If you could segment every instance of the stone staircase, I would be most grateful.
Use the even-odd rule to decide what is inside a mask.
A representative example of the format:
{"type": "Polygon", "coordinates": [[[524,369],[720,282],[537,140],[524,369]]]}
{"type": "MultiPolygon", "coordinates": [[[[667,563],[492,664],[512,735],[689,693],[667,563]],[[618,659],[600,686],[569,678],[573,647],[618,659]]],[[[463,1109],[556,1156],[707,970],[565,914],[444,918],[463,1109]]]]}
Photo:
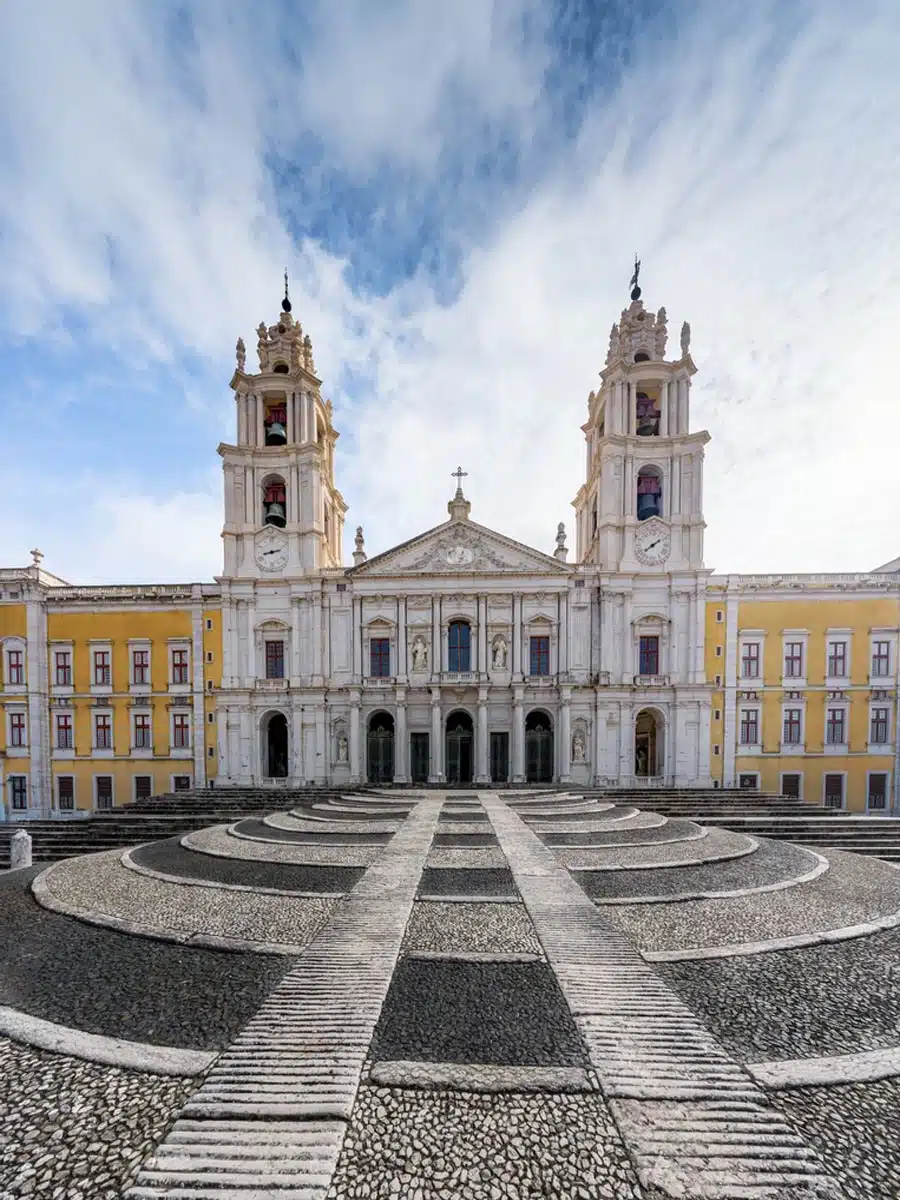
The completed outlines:
{"type": "Polygon", "coordinates": [[[31,835],[33,862],[45,862],[167,838],[212,825],[321,802],[347,794],[348,788],[233,788],[197,789],[162,794],[109,810],[67,820],[59,818],[0,824],[0,870],[9,866],[9,841],[18,828],[22,828],[31,835]]]}

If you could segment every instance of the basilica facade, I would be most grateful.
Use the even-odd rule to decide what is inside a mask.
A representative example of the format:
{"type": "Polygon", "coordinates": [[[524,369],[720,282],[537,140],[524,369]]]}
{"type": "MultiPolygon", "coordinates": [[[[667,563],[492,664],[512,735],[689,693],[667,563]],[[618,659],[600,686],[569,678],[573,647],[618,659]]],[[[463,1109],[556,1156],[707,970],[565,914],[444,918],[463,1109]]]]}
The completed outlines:
{"type": "Polygon", "coordinates": [[[285,299],[277,321],[258,326],[255,370],[249,370],[243,340],[236,347],[234,441],[219,446],[224,481],[223,572],[213,583],[75,587],[45,571],[35,550],[31,567],[0,569],[0,780],[6,817],[109,807],[133,798],[194,785],[429,783],[763,787],[858,810],[893,808],[898,767],[897,720],[900,559],[866,574],[716,577],[704,564],[703,465],[708,433],[692,429],[690,328],[682,325],[677,352],[671,351],[666,310],[647,311],[638,287],[612,330],[606,360],[586,408],[584,480],[575,497],[575,549],[570,553],[562,523],[544,553],[477,522],[459,468],[443,520],[405,543],[369,558],[358,526],[350,566],[342,549],[347,506],[335,482],[333,410],[315,370],[311,343],[285,299]]]}

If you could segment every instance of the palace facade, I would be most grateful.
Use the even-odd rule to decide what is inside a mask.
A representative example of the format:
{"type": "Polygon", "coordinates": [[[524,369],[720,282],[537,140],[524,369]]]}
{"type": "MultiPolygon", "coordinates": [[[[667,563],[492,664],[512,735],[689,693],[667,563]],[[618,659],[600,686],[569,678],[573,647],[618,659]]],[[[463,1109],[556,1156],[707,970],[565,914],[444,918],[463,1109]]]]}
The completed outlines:
{"type": "Polygon", "coordinates": [[[576,549],[571,563],[563,524],[548,554],[473,521],[460,470],[446,519],[416,537],[369,559],[358,527],[351,566],[344,566],[343,527],[347,507],[335,483],[333,411],[315,371],[311,345],[285,299],[277,322],[257,328],[258,371],[248,371],[243,340],[237,343],[235,441],[218,447],[224,474],[224,572],[212,584],[75,587],[44,570],[37,550],[29,567],[0,569],[0,791],[7,820],[101,809],[151,794],[206,784],[511,783],[555,781],[577,785],[759,787],[861,812],[897,809],[900,558],[866,574],[716,577],[704,564],[703,461],[708,432],[692,430],[690,328],[682,326],[678,356],[669,358],[666,311],[645,311],[637,286],[613,331],[599,387],[587,400],[585,479],[574,500],[576,549]]]}

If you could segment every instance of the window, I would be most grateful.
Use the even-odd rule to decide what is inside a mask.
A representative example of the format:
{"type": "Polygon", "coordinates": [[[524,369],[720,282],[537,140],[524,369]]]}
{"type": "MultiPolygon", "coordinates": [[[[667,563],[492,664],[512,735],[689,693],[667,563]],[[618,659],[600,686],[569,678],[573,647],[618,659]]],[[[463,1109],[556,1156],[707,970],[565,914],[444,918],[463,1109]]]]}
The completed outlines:
{"type": "Polygon", "coordinates": [[[639,675],[659,675],[659,636],[653,635],[651,636],[641,636],[639,640],[639,675]]]}
{"type": "Polygon", "coordinates": [[[205,626],[207,631],[213,631],[213,622],[211,618],[207,618],[205,626]]]}
{"type": "Polygon", "coordinates": [[[10,802],[12,810],[24,810],[28,808],[27,789],[27,776],[21,775],[9,776],[10,794],[10,802]]]}
{"type": "Polygon", "coordinates": [[[152,776],[146,775],[139,775],[134,777],[134,796],[136,800],[148,799],[152,793],[152,776]]]}
{"type": "Polygon", "coordinates": [[[756,642],[749,642],[743,644],[741,662],[741,674],[743,678],[758,678],[760,673],[760,643],[756,642]]]}
{"type": "Polygon", "coordinates": [[[182,685],[189,683],[188,674],[188,650],[184,648],[177,648],[172,651],[172,683],[176,685],[182,685]]]}
{"type": "Polygon", "coordinates": [[[530,637],[530,674],[536,676],[547,676],[550,672],[550,639],[548,635],[538,635],[530,637]]]}
{"type": "Polygon", "coordinates": [[[716,610],[716,622],[720,624],[723,620],[723,610],[718,609],[720,610],[716,610]]]}
{"type": "Polygon", "coordinates": [[[26,731],[26,719],[24,713],[12,713],[10,716],[10,745],[13,747],[23,747],[27,744],[26,731]]]}
{"type": "Polygon", "coordinates": [[[829,708],[827,712],[826,727],[826,745],[844,745],[846,740],[846,717],[845,710],[841,708],[829,708]]]}
{"type": "Polygon", "coordinates": [[[370,640],[370,675],[374,677],[385,678],[390,676],[390,638],[377,637],[370,640]]]}
{"type": "Polygon", "coordinates": [[[792,678],[799,678],[803,677],[803,642],[792,641],[785,644],[785,659],[784,676],[792,678]]]}
{"type": "Polygon", "coordinates": [[[173,747],[177,749],[185,749],[190,747],[190,721],[189,714],[183,713],[176,713],[173,717],[173,747]]]}
{"type": "Polygon", "coordinates": [[[178,775],[173,777],[173,790],[177,792],[189,790],[191,785],[191,777],[188,775],[178,775]]]}
{"type": "Polygon", "coordinates": [[[889,675],[890,671],[890,642],[886,640],[877,640],[873,642],[872,663],[872,676],[885,677],[889,675]]]}
{"type": "Polygon", "coordinates": [[[280,640],[266,640],[265,647],[266,679],[281,679],[285,678],[284,669],[284,642],[280,640]]]}
{"type": "Polygon", "coordinates": [[[57,806],[60,811],[71,811],[75,808],[74,799],[74,778],[71,776],[59,776],[57,779],[57,806]]]}
{"type": "Polygon", "coordinates": [[[839,773],[829,773],[824,776],[824,806],[832,808],[842,808],[844,800],[844,775],[839,773]]]}
{"type": "Polygon", "coordinates": [[[214,662],[214,653],[211,651],[206,651],[206,663],[210,664],[214,662]]]}
{"type": "Polygon", "coordinates": [[[847,657],[847,643],[843,641],[829,642],[827,668],[827,676],[834,678],[845,677],[847,673],[846,669],[847,657]]]}
{"type": "Polygon", "coordinates": [[[471,668],[470,664],[471,644],[471,632],[468,623],[461,621],[454,621],[449,625],[448,648],[448,671],[453,672],[468,672],[471,668]]]}
{"type": "Polygon", "coordinates": [[[868,777],[867,806],[870,809],[882,810],[886,808],[888,777],[886,773],[870,773],[868,777]]]}
{"type": "Polygon", "coordinates": [[[782,775],[781,782],[781,791],[782,795],[799,799],[801,796],[802,774],[798,773],[787,773],[782,775]]]}
{"type": "Polygon", "coordinates": [[[67,713],[61,713],[56,715],[56,744],[58,749],[68,750],[73,748],[74,743],[73,738],[73,719],[71,714],[67,713]]]}
{"type": "Polygon", "coordinates": [[[759,745],[759,709],[744,709],[741,714],[740,727],[740,744],[745,745],[759,745]]]}
{"type": "Polygon", "coordinates": [[[207,720],[210,725],[215,724],[215,713],[211,711],[207,715],[207,720]]]}
{"type": "Polygon", "coordinates": [[[785,744],[794,745],[799,745],[801,741],[802,710],[798,708],[789,708],[784,710],[784,735],[783,740],[785,744]]]}
{"type": "Polygon", "coordinates": [[[112,729],[111,716],[107,714],[97,714],[94,721],[95,731],[95,749],[112,749],[112,729]]]}
{"type": "Polygon", "coordinates": [[[152,747],[152,734],[150,714],[144,713],[137,713],[134,718],[134,748],[139,749],[148,749],[152,747]]]}
{"type": "Polygon", "coordinates": [[[150,670],[150,662],[149,664],[150,652],[146,649],[137,649],[132,652],[133,683],[137,685],[144,685],[150,682],[149,672],[150,670]]]}
{"type": "Polygon", "coordinates": [[[739,787],[743,790],[754,790],[758,788],[759,777],[757,772],[751,773],[743,773],[739,775],[739,787]]]}
{"type": "Polygon", "coordinates": [[[24,684],[24,652],[20,650],[10,650],[7,654],[7,683],[11,685],[20,685],[24,684]]]}
{"type": "Polygon", "coordinates": [[[110,686],[111,678],[110,651],[106,650],[95,650],[93,655],[94,671],[93,680],[95,686],[110,686]]]}
{"type": "Polygon", "coordinates": [[[889,740],[889,711],[887,707],[876,707],[871,710],[870,743],[875,744],[886,744],[889,740]]]}
{"type": "Polygon", "coordinates": [[[106,775],[96,776],[96,807],[99,809],[109,809],[113,807],[113,781],[112,776],[106,775]]]}
{"type": "Polygon", "coordinates": [[[71,658],[71,651],[55,651],[55,682],[56,686],[71,686],[72,681],[71,658]]]}
{"type": "Polygon", "coordinates": [[[209,746],[207,751],[208,757],[213,758],[215,754],[215,747],[209,746]]]}
{"type": "Polygon", "coordinates": [[[637,479],[637,502],[636,511],[637,519],[641,521],[653,516],[662,516],[662,478],[656,468],[650,467],[644,467],[639,472],[637,479]]]}

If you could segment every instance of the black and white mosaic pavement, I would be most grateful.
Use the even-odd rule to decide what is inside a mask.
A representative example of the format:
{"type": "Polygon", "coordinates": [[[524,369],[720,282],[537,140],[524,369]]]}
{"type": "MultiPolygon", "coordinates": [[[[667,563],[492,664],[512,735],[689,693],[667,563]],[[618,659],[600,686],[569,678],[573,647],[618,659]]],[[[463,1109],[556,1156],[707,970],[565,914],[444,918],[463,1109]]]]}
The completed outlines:
{"type": "Polygon", "coordinates": [[[384,845],[394,836],[390,832],[370,833],[316,831],[302,831],[294,829],[280,829],[266,824],[261,820],[247,820],[236,823],[236,831],[246,837],[275,841],[328,845],[346,845],[351,846],[384,845]]]}
{"type": "Polygon", "coordinates": [[[517,893],[511,872],[507,869],[451,868],[426,867],[422,874],[418,896],[448,896],[455,895],[469,897],[517,897],[517,893]]]}
{"type": "Polygon", "coordinates": [[[416,902],[407,927],[404,947],[407,952],[418,951],[444,953],[542,954],[542,948],[530,919],[523,905],[471,902],[455,903],[436,901],[416,902]]]}

